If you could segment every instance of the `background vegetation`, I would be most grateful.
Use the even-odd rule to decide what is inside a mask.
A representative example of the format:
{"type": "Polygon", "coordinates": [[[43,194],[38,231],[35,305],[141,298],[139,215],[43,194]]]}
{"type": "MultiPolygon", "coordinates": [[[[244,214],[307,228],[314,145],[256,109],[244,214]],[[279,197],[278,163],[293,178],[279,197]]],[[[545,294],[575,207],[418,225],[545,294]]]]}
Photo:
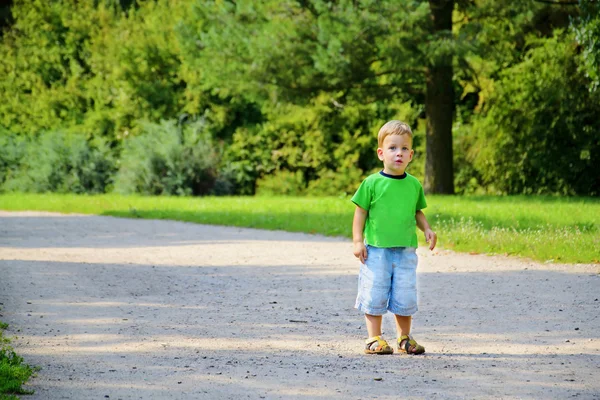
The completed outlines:
{"type": "Polygon", "coordinates": [[[432,31],[430,6],[446,1],[296,0],[230,1],[220,0],[74,1],[14,0],[1,8],[0,77],[0,191],[95,193],[109,192],[182,195],[241,194],[339,195],[353,193],[362,177],[378,168],[375,133],[386,120],[397,118],[409,122],[415,131],[416,157],[409,171],[424,180],[427,127],[431,120],[425,103],[432,97],[426,83],[437,65],[447,65],[452,71],[450,93],[453,106],[452,138],[454,190],[460,194],[540,194],[597,196],[600,192],[600,75],[600,3],[592,0],[564,1],[455,0],[453,4],[451,32],[432,31]]]}

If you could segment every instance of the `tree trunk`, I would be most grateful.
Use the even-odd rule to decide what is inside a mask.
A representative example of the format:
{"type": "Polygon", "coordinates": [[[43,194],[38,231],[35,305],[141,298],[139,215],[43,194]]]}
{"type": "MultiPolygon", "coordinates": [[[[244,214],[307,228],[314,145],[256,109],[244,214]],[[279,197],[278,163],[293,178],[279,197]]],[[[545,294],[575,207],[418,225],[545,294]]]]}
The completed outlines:
{"type": "MultiPolygon", "coordinates": [[[[426,153],[424,189],[426,193],[437,194],[454,194],[453,171],[452,125],[454,110],[453,78],[452,57],[443,57],[427,68],[426,73],[426,89],[425,110],[427,123],[426,128],[426,153]]],[[[452,28],[452,14],[454,6],[454,0],[429,0],[434,33],[445,31],[450,35],[452,28]]]]}

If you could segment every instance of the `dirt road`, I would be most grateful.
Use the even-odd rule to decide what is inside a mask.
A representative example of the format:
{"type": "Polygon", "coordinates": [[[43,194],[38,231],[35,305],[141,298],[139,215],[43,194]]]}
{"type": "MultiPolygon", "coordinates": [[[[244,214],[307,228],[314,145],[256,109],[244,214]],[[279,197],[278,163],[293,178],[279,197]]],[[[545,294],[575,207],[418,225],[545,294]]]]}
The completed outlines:
{"type": "MultiPolygon", "coordinates": [[[[361,315],[353,307],[358,266],[347,240],[300,234],[211,226],[174,222],[28,212],[14,213],[0,212],[0,318],[11,325],[6,336],[16,336],[13,345],[28,363],[42,368],[28,386],[36,393],[23,399],[364,399],[555,398],[600,399],[600,267],[596,265],[561,265],[536,263],[510,258],[419,250],[420,311],[414,319],[414,335],[427,349],[425,356],[364,356],[361,351],[366,334],[361,315]]],[[[383,318],[386,337],[394,338],[392,317],[383,318]]]]}

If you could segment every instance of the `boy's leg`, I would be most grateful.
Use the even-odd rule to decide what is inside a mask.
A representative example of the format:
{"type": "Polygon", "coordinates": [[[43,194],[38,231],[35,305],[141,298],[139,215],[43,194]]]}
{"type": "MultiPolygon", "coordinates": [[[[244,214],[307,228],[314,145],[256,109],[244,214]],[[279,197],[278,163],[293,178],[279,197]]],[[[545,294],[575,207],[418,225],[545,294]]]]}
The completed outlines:
{"type": "Polygon", "coordinates": [[[387,262],[386,249],[379,248],[368,246],[369,256],[361,266],[359,276],[358,293],[355,305],[356,308],[365,314],[365,319],[368,337],[365,342],[365,353],[370,354],[393,354],[393,349],[382,337],[382,315],[386,313],[389,297],[392,273],[391,263],[387,262]]]}
{"type": "Polygon", "coordinates": [[[381,337],[382,333],[381,334],[382,316],[380,315],[371,315],[365,313],[365,317],[367,328],[369,338],[365,342],[365,353],[370,354],[393,354],[393,348],[381,337]]]}
{"type": "Polygon", "coordinates": [[[366,314],[365,313],[366,325],[369,339],[376,336],[380,336],[382,334],[381,330],[382,322],[382,315],[377,315],[379,316],[366,314]]]}
{"type": "Polygon", "coordinates": [[[409,335],[410,333],[412,320],[412,316],[403,316],[395,314],[395,318],[398,338],[399,338],[405,335],[409,335]]]}
{"type": "Polygon", "coordinates": [[[406,247],[408,248],[397,248],[394,252],[394,263],[396,266],[393,271],[392,282],[392,292],[390,298],[390,304],[388,310],[395,314],[395,319],[398,336],[398,351],[411,354],[421,354],[426,350],[409,336],[411,331],[412,315],[417,312],[418,308],[417,303],[417,277],[416,272],[418,261],[415,248],[406,247]]]}
{"type": "Polygon", "coordinates": [[[368,335],[369,338],[382,335],[382,315],[387,312],[392,274],[392,267],[387,258],[387,249],[367,246],[369,256],[361,266],[359,275],[358,292],[355,308],[364,313],[368,335]]]}
{"type": "Polygon", "coordinates": [[[398,345],[398,352],[404,352],[410,354],[421,354],[425,352],[425,348],[419,344],[413,339],[409,336],[410,334],[412,320],[412,316],[403,316],[395,314],[396,325],[398,337],[397,341],[398,345]]]}

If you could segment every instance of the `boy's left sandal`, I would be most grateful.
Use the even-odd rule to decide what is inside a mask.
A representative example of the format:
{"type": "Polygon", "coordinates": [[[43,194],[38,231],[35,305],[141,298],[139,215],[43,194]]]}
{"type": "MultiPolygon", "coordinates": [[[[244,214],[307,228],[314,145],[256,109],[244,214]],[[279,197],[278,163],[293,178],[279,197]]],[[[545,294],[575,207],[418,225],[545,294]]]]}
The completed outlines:
{"type": "Polygon", "coordinates": [[[364,352],[367,354],[377,354],[381,355],[386,354],[393,354],[393,348],[380,336],[375,336],[370,338],[365,341],[365,348],[364,352]]]}
{"type": "Polygon", "coordinates": [[[417,343],[417,342],[408,335],[403,335],[397,340],[398,346],[398,351],[402,353],[410,354],[414,355],[421,354],[425,352],[425,348],[417,343]]]}

